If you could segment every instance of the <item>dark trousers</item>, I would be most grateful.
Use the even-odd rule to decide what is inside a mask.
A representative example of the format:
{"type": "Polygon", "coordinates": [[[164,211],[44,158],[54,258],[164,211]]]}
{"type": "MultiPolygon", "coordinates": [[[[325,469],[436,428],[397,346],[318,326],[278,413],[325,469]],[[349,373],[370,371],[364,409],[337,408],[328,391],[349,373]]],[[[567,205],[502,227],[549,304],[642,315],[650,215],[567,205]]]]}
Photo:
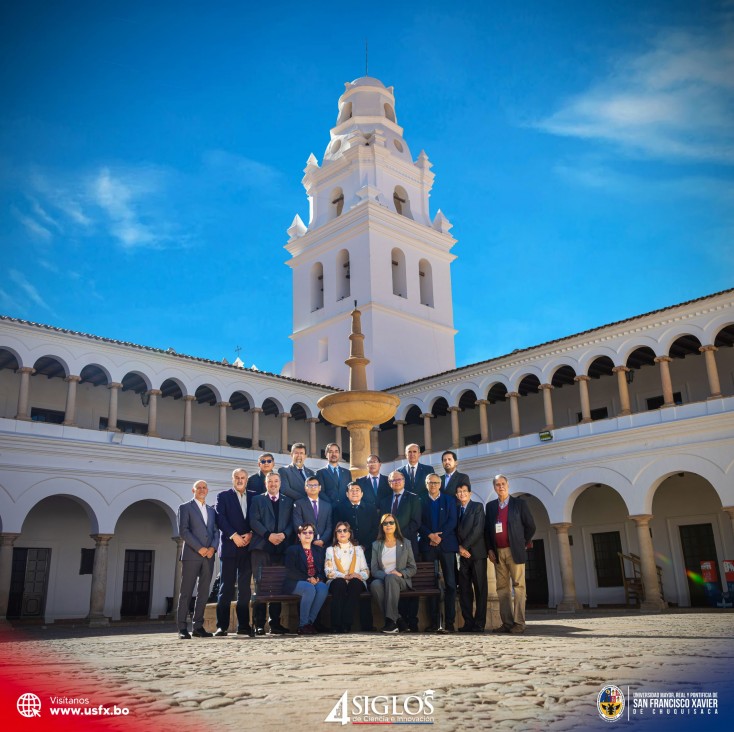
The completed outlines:
{"type": "MultiPolygon", "coordinates": [[[[283,566],[284,562],[284,556],[272,554],[262,550],[251,550],[252,573],[257,578],[259,569],[264,566],[283,566]]],[[[253,620],[256,628],[264,628],[266,620],[266,603],[260,603],[255,606],[253,613],[253,620]]],[[[280,624],[281,607],[281,603],[269,603],[269,618],[271,626],[280,624]]]]}
{"type": "Polygon", "coordinates": [[[195,608],[193,615],[192,626],[194,630],[202,628],[204,621],[204,613],[209,593],[214,564],[214,558],[200,558],[182,561],[182,575],[180,592],[177,609],[177,621],[179,629],[186,629],[191,597],[198,580],[198,585],[195,608]]]}
{"type": "Polygon", "coordinates": [[[486,621],[487,605],[487,559],[467,559],[461,556],[459,565],[458,582],[460,608],[465,624],[479,628],[484,629],[486,621]],[[474,601],[477,607],[473,610],[474,601]]]}
{"type": "Polygon", "coordinates": [[[351,629],[355,611],[360,600],[360,595],[365,588],[364,584],[361,580],[353,579],[348,582],[342,578],[336,578],[329,583],[329,590],[332,595],[331,610],[331,629],[334,631],[351,629]]]}
{"type": "Polygon", "coordinates": [[[247,629],[250,624],[250,612],[249,607],[251,592],[252,571],[250,550],[246,548],[237,548],[236,556],[221,558],[220,564],[220,580],[216,614],[217,618],[217,627],[227,631],[230,620],[230,609],[235,590],[235,582],[237,589],[237,602],[236,606],[237,624],[238,629],[247,629]]]}
{"type": "MultiPolygon", "coordinates": [[[[440,569],[444,583],[444,615],[445,623],[453,625],[455,621],[456,595],[456,553],[440,551],[440,547],[430,547],[421,554],[421,561],[439,561],[440,569]]],[[[429,611],[432,625],[438,627],[440,623],[439,608],[439,597],[429,597],[429,611]]]]}

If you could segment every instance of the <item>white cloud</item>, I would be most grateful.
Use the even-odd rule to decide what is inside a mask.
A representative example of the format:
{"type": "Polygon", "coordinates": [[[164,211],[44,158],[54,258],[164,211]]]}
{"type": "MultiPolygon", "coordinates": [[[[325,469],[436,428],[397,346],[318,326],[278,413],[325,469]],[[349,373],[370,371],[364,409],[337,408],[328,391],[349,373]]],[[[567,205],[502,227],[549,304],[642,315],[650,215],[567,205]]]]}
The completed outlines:
{"type": "Polygon", "coordinates": [[[670,159],[734,163],[734,24],[726,23],[706,33],[693,31],[668,31],[660,34],[649,49],[637,55],[629,55],[617,60],[610,75],[579,95],[570,99],[557,111],[537,124],[539,128],[554,134],[600,140],[617,144],[624,151],[631,154],[670,159]]]}
{"type": "Polygon", "coordinates": [[[218,149],[205,152],[203,156],[204,167],[217,169],[219,175],[225,174],[228,180],[234,180],[244,187],[265,187],[272,186],[280,182],[283,177],[281,171],[274,167],[235,153],[232,153],[218,149]]]}
{"type": "Polygon", "coordinates": [[[13,313],[17,314],[26,312],[21,304],[13,297],[4,290],[0,288],[0,306],[3,310],[3,312],[8,314],[13,313]]]}
{"type": "Polygon", "coordinates": [[[35,237],[48,241],[52,239],[52,232],[33,218],[24,214],[14,206],[11,206],[11,212],[20,223],[25,227],[27,231],[35,237]]]}
{"type": "Polygon", "coordinates": [[[12,268],[9,273],[10,278],[27,297],[36,305],[50,311],[51,309],[34,286],[30,283],[22,273],[12,268]]]}

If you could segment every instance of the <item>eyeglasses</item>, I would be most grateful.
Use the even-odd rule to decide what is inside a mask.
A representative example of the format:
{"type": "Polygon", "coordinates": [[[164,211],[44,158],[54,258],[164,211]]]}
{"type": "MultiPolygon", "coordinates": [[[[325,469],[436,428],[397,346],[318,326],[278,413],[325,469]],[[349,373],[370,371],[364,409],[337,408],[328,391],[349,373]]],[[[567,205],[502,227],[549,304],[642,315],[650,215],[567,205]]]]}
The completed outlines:
{"type": "Polygon", "coordinates": [[[404,479],[400,478],[402,479],[397,479],[387,481],[391,484],[395,484],[404,483],[404,479]]]}
{"type": "Polygon", "coordinates": [[[382,526],[393,526],[395,525],[395,521],[389,520],[382,522],[382,526]]]}
{"type": "Polygon", "coordinates": [[[259,463],[264,464],[268,464],[273,463],[273,460],[271,459],[263,459],[259,460],[259,463]]]}
{"type": "Polygon", "coordinates": [[[442,482],[438,481],[431,481],[427,484],[430,486],[440,486],[442,482]]]}
{"type": "Polygon", "coordinates": [[[344,528],[338,528],[340,529],[336,529],[336,533],[350,533],[350,529],[344,528]]]}
{"type": "Polygon", "coordinates": [[[307,530],[309,531],[304,531],[300,532],[300,535],[313,535],[314,533],[313,531],[307,530]]]}

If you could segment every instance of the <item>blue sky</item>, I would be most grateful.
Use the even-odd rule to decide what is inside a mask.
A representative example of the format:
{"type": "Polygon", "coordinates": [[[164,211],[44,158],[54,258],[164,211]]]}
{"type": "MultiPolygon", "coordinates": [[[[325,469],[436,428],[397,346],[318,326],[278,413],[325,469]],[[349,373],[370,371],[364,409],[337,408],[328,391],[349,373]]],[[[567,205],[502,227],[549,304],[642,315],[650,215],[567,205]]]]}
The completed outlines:
{"type": "Polygon", "coordinates": [[[369,38],[370,74],[395,87],[397,117],[414,154],[425,148],[437,174],[430,205],[452,220],[458,258],[452,266],[459,366],[734,286],[734,2],[432,2],[336,5],[322,2],[42,2],[4,3],[0,15],[0,314],[214,359],[234,360],[238,344],[245,364],[276,372],[291,358],[291,283],[284,243],[295,212],[307,221],[308,204],[300,181],[309,153],[322,157],[344,82],[364,75],[364,40],[369,38]]]}

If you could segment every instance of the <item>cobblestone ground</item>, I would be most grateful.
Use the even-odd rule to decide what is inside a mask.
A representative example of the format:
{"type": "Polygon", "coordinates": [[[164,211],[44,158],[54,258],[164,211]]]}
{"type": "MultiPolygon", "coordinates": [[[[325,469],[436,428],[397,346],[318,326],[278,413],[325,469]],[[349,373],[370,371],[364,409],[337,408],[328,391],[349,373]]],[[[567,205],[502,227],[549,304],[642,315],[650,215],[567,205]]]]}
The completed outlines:
{"type": "MultiPolygon", "coordinates": [[[[200,730],[252,730],[277,729],[296,724],[303,729],[339,729],[323,721],[346,689],[351,695],[405,695],[434,691],[434,729],[584,730],[609,727],[597,714],[596,697],[603,685],[611,683],[625,690],[716,690],[719,695],[719,715],[705,719],[689,717],[681,729],[731,729],[734,709],[734,613],[670,612],[658,615],[626,614],[531,615],[526,636],[491,635],[361,634],[342,636],[246,638],[233,635],[218,639],[178,640],[172,625],[163,624],[96,630],[53,627],[16,631],[2,644],[3,674],[27,681],[28,691],[73,695],[92,680],[96,689],[115,690],[115,699],[129,707],[136,719],[152,721],[159,730],[186,728],[185,720],[200,730]]],[[[614,726],[667,731],[674,719],[621,720],[614,726]]]]}

